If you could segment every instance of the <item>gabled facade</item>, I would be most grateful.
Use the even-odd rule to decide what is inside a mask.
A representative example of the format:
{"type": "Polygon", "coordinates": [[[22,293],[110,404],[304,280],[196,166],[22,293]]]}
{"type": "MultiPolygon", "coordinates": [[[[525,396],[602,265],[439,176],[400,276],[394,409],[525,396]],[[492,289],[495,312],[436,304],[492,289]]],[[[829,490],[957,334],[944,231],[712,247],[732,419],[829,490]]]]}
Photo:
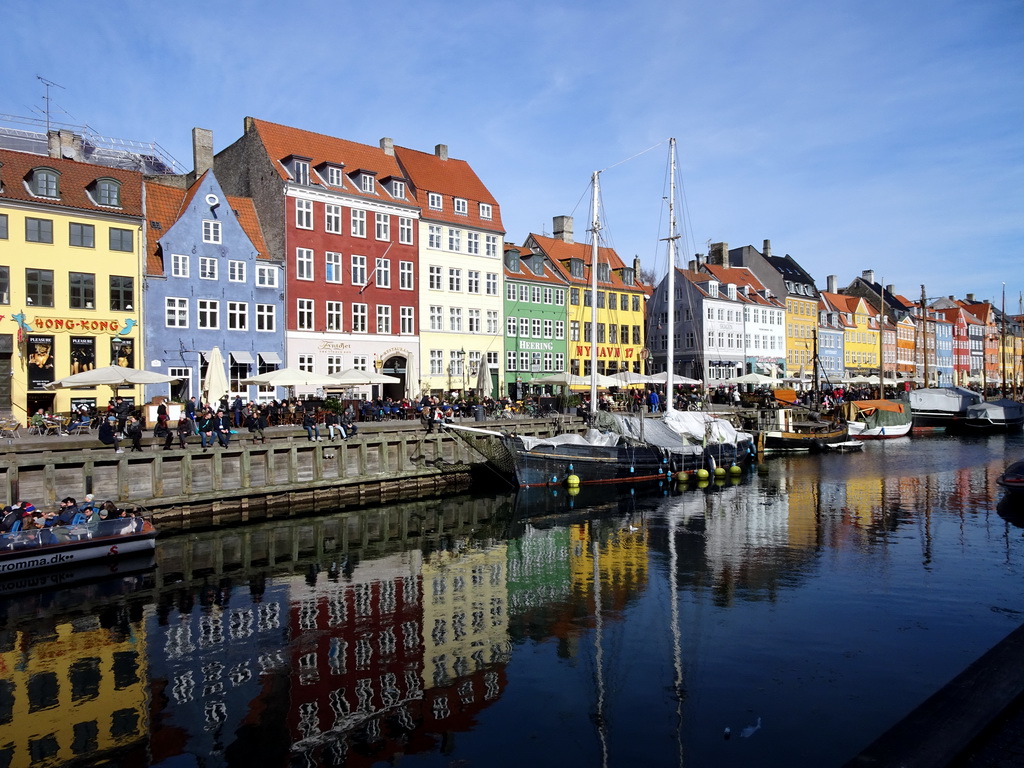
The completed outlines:
{"type": "Polygon", "coordinates": [[[242,385],[240,380],[279,368],[284,360],[284,313],[282,264],[271,261],[251,199],[226,196],[211,169],[187,188],[167,186],[166,179],[146,182],[148,249],[146,271],[145,338],[148,364],[166,374],[179,377],[176,383],[146,386],[147,397],[171,394],[177,403],[199,394],[206,369],[206,357],[214,346],[219,347],[224,357],[232,396],[241,395],[245,400],[270,399],[277,396],[273,389],[242,385]]]}
{"type": "MultiPolygon", "coordinates": [[[[742,316],[740,333],[736,334],[736,343],[742,347],[744,358],[744,373],[756,373],[780,378],[786,368],[786,342],[785,321],[787,314],[787,305],[777,298],[745,267],[733,267],[729,268],[708,264],[701,269],[716,278],[727,296],[734,296],[742,305],[742,316]]],[[[726,319],[730,315],[726,309],[726,319]]]]}
{"type": "Polygon", "coordinates": [[[1002,379],[1000,362],[1001,340],[1001,331],[996,308],[988,301],[974,301],[974,294],[967,294],[967,300],[959,303],[979,321],[984,327],[982,343],[983,355],[983,376],[986,383],[990,385],[1001,383],[1002,379]]]}
{"type": "Polygon", "coordinates": [[[844,350],[845,324],[843,314],[828,298],[828,294],[819,292],[818,351],[819,368],[818,373],[820,383],[836,386],[845,375],[845,355],[844,350]]]}
{"type": "MultiPolygon", "coordinates": [[[[242,137],[215,156],[214,167],[226,193],[253,199],[272,259],[285,264],[284,291],[286,298],[284,322],[287,365],[326,375],[350,368],[376,369],[399,378],[402,383],[384,385],[383,394],[399,397],[418,388],[419,322],[417,310],[419,282],[418,204],[408,176],[398,162],[391,139],[382,139],[379,148],[248,117],[242,137]]],[[[299,387],[299,394],[312,394],[312,389],[299,387]]]]}
{"type": "MultiPolygon", "coordinates": [[[[58,146],[54,157],[0,150],[0,313],[5,319],[0,320],[0,408],[23,420],[38,409],[65,413],[78,404],[105,406],[112,393],[110,388],[47,390],[45,385],[68,375],[110,365],[147,367],[140,326],[143,202],[141,174],[62,158],[58,146]]],[[[141,388],[125,387],[119,393],[140,405],[141,388]]]]}
{"type": "Polygon", "coordinates": [[[841,314],[844,330],[844,369],[848,377],[859,375],[878,375],[880,355],[879,326],[876,318],[877,310],[862,298],[835,293],[822,292],[823,298],[841,314]]]}
{"type": "Polygon", "coordinates": [[[524,393],[532,389],[530,384],[533,379],[566,370],[567,350],[567,302],[568,282],[556,265],[541,253],[536,253],[528,249],[506,244],[504,277],[505,295],[504,313],[505,321],[505,375],[504,390],[514,399],[521,399],[524,393]]]}
{"type": "Polygon", "coordinates": [[[555,262],[568,282],[568,372],[577,375],[590,376],[593,346],[598,373],[608,375],[623,371],[643,373],[641,353],[645,347],[644,329],[646,294],[638,275],[638,263],[627,267],[612,248],[599,247],[597,258],[597,290],[595,299],[591,279],[593,264],[591,245],[574,241],[572,216],[554,217],[554,237],[531,234],[526,240],[525,247],[555,262]],[[593,326],[596,301],[596,330],[593,326]]]}
{"type": "Polygon", "coordinates": [[[970,329],[971,325],[970,314],[952,300],[941,299],[932,305],[931,310],[949,324],[950,332],[953,383],[957,385],[966,385],[971,374],[972,357],[970,329]]]}
{"type": "Polygon", "coordinates": [[[419,284],[421,365],[418,390],[438,395],[453,392],[465,394],[475,388],[480,364],[500,371],[504,341],[502,319],[503,229],[499,204],[466,161],[449,157],[447,145],[437,145],[433,154],[396,146],[395,155],[421,208],[419,220],[419,284]]]}

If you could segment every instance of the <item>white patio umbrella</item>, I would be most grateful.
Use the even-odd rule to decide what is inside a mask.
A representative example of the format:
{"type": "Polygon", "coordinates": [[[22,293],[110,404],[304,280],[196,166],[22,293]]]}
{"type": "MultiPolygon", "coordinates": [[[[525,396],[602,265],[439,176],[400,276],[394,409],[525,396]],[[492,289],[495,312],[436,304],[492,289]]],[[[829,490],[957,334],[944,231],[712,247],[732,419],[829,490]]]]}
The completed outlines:
{"type": "Polygon", "coordinates": [[[278,386],[282,387],[305,386],[313,386],[320,387],[337,386],[336,380],[327,374],[318,374],[297,369],[285,367],[244,379],[241,383],[251,385],[278,386]]]}
{"type": "Polygon", "coordinates": [[[215,346],[207,356],[207,371],[201,387],[203,398],[205,402],[216,406],[221,400],[229,395],[230,391],[225,366],[224,359],[219,347],[215,346]]]}
{"type": "Polygon", "coordinates": [[[620,371],[610,377],[618,381],[620,387],[646,386],[648,384],[655,383],[653,377],[629,371],[620,371]]]}
{"type": "Polygon", "coordinates": [[[391,383],[401,383],[401,379],[389,375],[377,373],[373,371],[354,369],[347,369],[328,376],[332,383],[328,385],[336,387],[343,386],[350,386],[391,383]]]}
{"type": "MultiPolygon", "coordinates": [[[[530,381],[531,384],[544,384],[564,386],[575,388],[585,388],[591,386],[591,376],[578,376],[565,372],[561,372],[538,378],[535,378],[530,381]]],[[[621,382],[612,377],[598,374],[595,376],[597,386],[603,388],[617,387],[621,385],[621,382]]]]}
{"type": "MultiPolygon", "coordinates": [[[[698,385],[704,383],[699,380],[677,374],[673,374],[673,384],[698,385]]],[[[648,377],[652,383],[657,383],[666,384],[668,377],[668,371],[653,374],[648,377]]]]}
{"type": "Polygon", "coordinates": [[[140,369],[119,366],[115,365],[94,369],[69,376],[46,384],[46,388],[50,389],[63,388],[90,388],[103,385],[111,386],[116,392],[118,387],[160,383],[166,383],[177,380],[176,377],[140,369]]]}
{"type": "Polygon", "coordinates": [[[772,377],[756,373],[749,373],[744,375],[727,379],[727,383],[734,384],[769,385],[778,385],[781,381],[772,377]]]}

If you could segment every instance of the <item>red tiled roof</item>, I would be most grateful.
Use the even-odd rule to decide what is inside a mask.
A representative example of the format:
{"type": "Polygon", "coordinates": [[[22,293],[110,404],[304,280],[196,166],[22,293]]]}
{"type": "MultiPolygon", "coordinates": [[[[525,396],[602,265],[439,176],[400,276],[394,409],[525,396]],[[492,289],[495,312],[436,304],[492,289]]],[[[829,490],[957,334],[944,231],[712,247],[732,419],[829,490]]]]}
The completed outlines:
{"type": "Polygon", "coordinates": [[[500,207],[489,191],[466,161],[454,158],[442,159],[434,154],[402,147],[395,147],[396,155],[414,188],[417,199],[422,207],[421,214],[423,218],[468,225],[497,232],[504,232],[500,214],[500,207]],[[426,195],[429,191],[442,195],[442,210],[428,209],[426,195]],[[467,215],[455,214],[453,198],[461,198],[469,201],[467,215]],[[479,215],[479,202],[492,206],[492,219],[481,219],[479,215]]]}
{"type": "Polygon", "coordinates": [[[731,267],[727,268],[719,265],[705,264],[704,268],[720,282],[726,284],[730,283],[740,286],[746,285],[757,291],[764,290],[765,287],[748,267],[731,267]]]}
{"type": "MultiPolygon", "coordinates": [[[[377,179],[392,177],[405,180],[406,176],[395,157],[386,153],[380,148],[253,118],[252,124],[282,180],[290,180],[289,174],[281,161],[292,155],[310,159],[311,169],[325,163],[343,167],[346,176],[345,187],[346,193],[372,200],[395,201],[387,191],[376,185],[377,193],[365,192],[346,175],[359,169],[374,173],[377,179]]],[[[312,169],[310,176],[310,185],[326,187],[312,169]]],[[[415,204],[410,189],[408,202],[415,204]]]]}
{"type": "Polygon", "coordinates": [[[56,206],[138,217],[142,217],[142,175],[138,172],[79,162],[70,159],[56,158],[0,149],[0,199],[18,200],[48,206],[56,206]],[[26,180],[34,168],[50,168],[59,174],[59,199],[39,197],[29,192],[26,180]],[[86,190],[92,183],[101,178],[108,178],[120,182],[121,206],[117,208],[97,205],[86,190]]]}
{"type": "MultiPolygon", "coordinates": [[[[532,233],[528,236],[544,251],[552,261],[559,263],[568,281],[577,285],[586,286],[590,285],[589,271],[592,259],[592,249],[590,244],[577,242],[568,243],[560,239],[538,235],[532,233]],[[564,262],[573,258],[582,259],[587,275],[583,278],[573,278],[564,262]]],[[[610,265],[610,283],[601,283],[605,285],[611,284],[621,289],[642,290],[638,275],[634,275],[634,282],[629,284],[624,283],[617,272],[626,266],[613,248],[598,246],[598,261],[610,265]]]]}
{"type": "MultiPolygon", "coordinates": [[[[506,279],[519,279],[562,286],[567,285],[568,280],[557,263],[541,255],[533,257],[544,261],[544,271],[539,275],[526,266],[528,262],[524,261],[522,270],[518,272],[512,271],[506,266],[504,272],[506,279]]],[[[519,246],[506,245],[505,252],[515,252],[521,256],[525,256],[533,253],[531,249],[519,246]]]]}

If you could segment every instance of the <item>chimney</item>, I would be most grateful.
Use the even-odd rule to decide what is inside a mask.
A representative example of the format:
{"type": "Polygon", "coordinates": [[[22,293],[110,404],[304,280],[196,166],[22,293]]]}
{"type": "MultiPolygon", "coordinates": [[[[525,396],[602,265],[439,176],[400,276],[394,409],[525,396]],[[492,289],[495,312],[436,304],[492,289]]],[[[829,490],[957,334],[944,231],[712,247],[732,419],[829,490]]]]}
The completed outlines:
{"type": "Polygon", "coordinates": [[[885,286],[885,291],[891,295],[894,295],[894,284],[890,284],[885,286]]]}
{"type": "Polygon", "coordinates": [[[972,293],[967,293],[966,296],[966,301],[969,303],[975,303],[974,294],[972,293]]]}
{"type": "Polygon", "coordinates": [[[380,139],[380,147],[386,155],[390,156],[394,156],[394,143],[392,138],[388,137],[384,137],[380,139]]]}
{"type": "Polygon", "coordinates": [[[47,135],[48,157],[70,159],[83,162],[84,158],[82,144],[82,138],[71,131],[63,129],[49,131],[47,135]]]}
{"type": "Polygon", "coordinates": [[[192,140],[194,173],[197,178],[210,169],[213,165],[213,137],[212,130],[194,127],[192,131],[192,140]]]}
{"type": "Polygon", "coordinates": [[[249,116],[245,116],[243,123],[243,132],[248,133],[255,129],[255,118],[249,116]]]}
{"type": "Polygon", "coordinates": [[[763,242],[763,254],[764,258],[769,258],[771,255],[771,245],[769,239],[765,239],[763,242]]]}
{"type": "Polygon", "coordinates": [[[949,295],[948,298],[951,301],[955,301],[955,299],[954,295],[949,295]]]}
{"type": "Polygon", "coordinates": [[[640,260],[638,256],[634,256],[633,263],[633,267],[634,279],[639,282],[640,278],[641,269],[641,265],[640,260]]]}
{"type": "Polygon", "coordinates": [[[828,275],[826,279],[827,281],[827,292],[835,294],[838,293],[838,279],[837,275],[828,275]]]}
{"type": "Polygon", "coordinates": [[[691,271],[697,271],[699,262],[695,259],[688,261],[688,269],[691,271]]]}
{"type": "Polygon", "coordinates": [[[574,244],[574,224],[572,216],[555,216],[553,219],[553,237],[569,244],[574,244]]]}
{"type": "Polygon", "coordinates": [[[729,269],[729,253],[728,244],[724,242],[711,244],[707,260],[708,265],[718,265],[729,269]]]}
{"type": "Polygon", "coordinates": [[[444,161],[448,161],[448,146],[445,144],[437,144],[435,147],[435,155],[440,159],[444,161]]]}
{"type": "Polygon", "coordinates": [[[872,284],[875,282],[874,271],[872,270],[864,270],[862,273],[862,279],[867,282],[872,284]]]}

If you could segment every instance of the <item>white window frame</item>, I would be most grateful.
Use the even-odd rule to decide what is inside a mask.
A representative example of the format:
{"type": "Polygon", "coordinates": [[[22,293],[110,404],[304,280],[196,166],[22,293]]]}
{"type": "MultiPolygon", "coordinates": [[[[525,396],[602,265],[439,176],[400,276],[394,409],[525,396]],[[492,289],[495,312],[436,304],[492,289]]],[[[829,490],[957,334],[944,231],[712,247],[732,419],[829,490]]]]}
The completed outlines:
{"type": "Polygon", "coordinates": [[[443,271],[441,266],[437,265],[430,265],[428,268],[428,285],[431,290],[442,290],[443,282],[443,271]]]}
{"type": "Polygon", "coordinates": [[[313,299],[301,298],[296,298],[296,329],[302,331],[310,331],[315,330],[315,302],[313,299]]]}
{"type": "Polygon", "coordinates": [[[390,214],[377,212],[375,215],[375,238],[380,241],[389,241],[391,237],[390,230],[390,214]]]}
{"type": "Polygon", "coordinates": [[[407,306],[400,306],[400,320],[399,335],[413,335],[415,331],[415,308],[407,306]]]}
{"type": "Polygon", "coordinates": [[[498,239],[496,235],[485,235],[485,256],[490,257],[496,257],[498,254],[498,239]]]}
{"type": "Polygon", "coordinates": [[[472,231],[468,231],[466,243],[467,249],[467,253],[471,255],[479,255],[479,233],[472,231]]]}
{"type": "Polygon", "coordinates": [[[256,265],[256,283],[257,287],[274,288],[278,287],[278,268],[273,266],[265,265],[256,265]]]}
{"type": "Polygon", "coordinates": [[[386,258],[378,257],[376,261],[375,285],[380,288],[391,289],[391,260],[386,258]]]}
{"type": "Polygon", "coordinates": [[[472,294],[480,294],[481,290],[480,273],[478,270],[467,270],[467,293],[472,294]]]}
{"type": "Polygon", "coordinates": [[[342,169],[336,166],[327,166],[327,181],[328,185],[338,188],[344,187],[344,174],[342,169]]]}
{"type": "Polygon", "coordinates": [[[499,312],[496,310],[487,310],[486,321],[487,325],[486,332],[489,335],[498,335],[499,331],[499,312]]]}
{"type": "Polygon", "coordinates": [[[498,296],[498,273],[487,272],[485,279],[485,294],[491,296],[498,296]]]}
{"type": "Polygon", "coordinates": [[[248,331],[248,302],[227,301],[227,315],[228,329],[236,331],[248,331]]]}
{"type": "Polygon", "coordinates": [[[443,210],[443,201],[442,197],[439,193],[429,192],[428,195],[428,208],[432,210],[443,210]]]}
{"type": "Polygon", "coordinates": [[[350,265],[351,285],[358,286],[363,286],[367,284],[367,257],[361,255],[353,254],[350,258],[350,265]]]}
{"type": "Polygon", "coordinates": [[[392,317],[391,306],[386,304],[378,304],[376,307],[376,334],[389,335],[392,333],[392,317]]]}
{"type": "Polygon", "coordinates": [[[448,292],[462,292],[462,270],[459,268],[448,268],[448,292]]]}
{"type": "Polygon", "coordinates": [[[325,307],[326,327],[327,331],[341,332],[344,330],[343,325],[343,302],[339,301],[326,301],[325,307]]]}
{"type": "Polygon", "coordinates": [[[406,217],[399,217],[399,244],[413,244],[413,219],[406,217]]]}
{"type": "Polygon", "coordinates": [[[481,219],[488,220],[492,220],[492,205],[484,203],[479,203],[479,215],[481,219]]]}
{"type": "Polygon", "coordinates": [[[453,332],[462,332],[463,326],[463,315],[461,307],[451,306],[453,307],[449,307],[449,330],[453,332]]]}
{"type": "Polygon", "coordinates": [[[343,254],[339,252],[326,251],[325,254],[325,282],[335,284],[343,284],[343,254]]]}
{"type": "Polygon", "coordinates": [[[468,216],[468,202],[466,199],[457,197],[453,199],[453,206],[454,214],[457,215],[468,216]]]}
{"type": "Polygon", "coordinates": [[[405,182],[397,180],[392,180],[392,186],[391,193],[393,198],[398,199],[405,199],[406,195],[406,187],[405,182]]]}
{"type": "Polygon", "coordinates": [[[189,302],[188,298],[170,297],[165,297],[165,327],[170,328],[189,328],[189,323],[188,309],[189,302]]]}
{"type": "Polygon", "coordinates": [[[364,303],[353,303],[351,307],[352,312],[351,333],[367,333],[368,311],[368,305],[364,303]]]}
{"type": "Polygon", "coordinates": [[[428,248],[436,250],[442,250],[442,245],[443,231],[441,226],[432,224],[428,226],[428,248]]]}
{"type": "Polygon", "coordinates": [[[293,178],[296,184],[309,185],[309,181],[310,165],[308,161],[300,160],[293,160],[293,178]]]}
{"type": "Polygon", "coordinates": [[[258,332],[276,332],[276,327],[277,307],[273,304],[255,304],[255,313],[256,323],[255,330],[258,332]]]}
{"type": "Polygon", "coordinates": [[[442,375],[444,371],[444,365],[443,350],[432,349],[429,352],[430,375],[442,375]]]}
{"type": "Polygon", "coordinates": [[[325,204],[325,232],[336,234],[341,234],[341,206],[336,204],[325,204]]]}
{"type": "Polygon", "coordinates": [[[364,173],[360,175],[360,188],[363,193],[374,194],[376,193],[375,182],[375,178],[369,174],[364,173]]]}
{"type": "Polygon", "coordinates": [[[469,308],[467,311],[467,332],[475,334],[480,334],[482,326],[481,317],[481,310],[477,308],[469,308]]]}
{"type": "Polygon", "coordinates": [[[313,201],[296,198],[295,205],[295,226],[300,229],[312,230],[314,228],[313,221],[313,201]]]}
{"type": "Polygon", "coordinates": [[[310,373],[315,373],[315,357],[311,354],[299,354],[297,357],[297,368],[302,371],[310,373]]]}
{"type": "Polygon", "coordinates": [[[222,242],[222,226],[220,221],[204,219],[202,223],[202,239],[204,243],[219,244],[222,242]]]}
{"type": "Polygon", "coordinates": [[[399,261],[399,286],[400,290],[413,290],[415,285],[414,263],[407,261],[399,261]]]}
{"type": "Polygon", "coordinates": [[[190,275],[190,257],[185,254],[172,254],[171,259],[171,273],[173,277],[180,278],[188,278],[190,275]]]}
{"type": "Polygon", "coordinates": [[[217,280],[219,272],[217,259],[213,257],[199,257],[199,278],[202,280],[217,280]]]}
{"type": "Polygon", "coordinates": [[[240,283],[245,283],[247,278],[246,262],[239,260],[228,260],[228,278],[229,282],[240,283]]]}
{"type": "Polygon", "coordinates": [[[310,281],[314,280],[314,267],[313,263],[314,253],[312,249],[302,248],[296,248],[295,264],[296,266],[296,280],[310,281]]]}
{"type": "Polygon", "coordinates": [[[351,236],[355,237],[366,238],[366,210],[352,208],[350,212],[351,216],[351,223],[350,230],[351,236]]]}
{"type": "Polygon", "coordinates": [[[219,304],[219,300],[207,299],[197,299],[197,329],[203,329],[216,330],[220,328],[219,304]]]}
{"type": "Polygon", "coordinates": [[[448,228],[448,250],[456,253],[461,252],[461,240],[462,230],[455,228],[448,228]]]}
{"type": "Polygon", "coordinates": [[[443,307],[439,305],[429,305],[429,327],[431,331],[443,331],[443,307]]]}

